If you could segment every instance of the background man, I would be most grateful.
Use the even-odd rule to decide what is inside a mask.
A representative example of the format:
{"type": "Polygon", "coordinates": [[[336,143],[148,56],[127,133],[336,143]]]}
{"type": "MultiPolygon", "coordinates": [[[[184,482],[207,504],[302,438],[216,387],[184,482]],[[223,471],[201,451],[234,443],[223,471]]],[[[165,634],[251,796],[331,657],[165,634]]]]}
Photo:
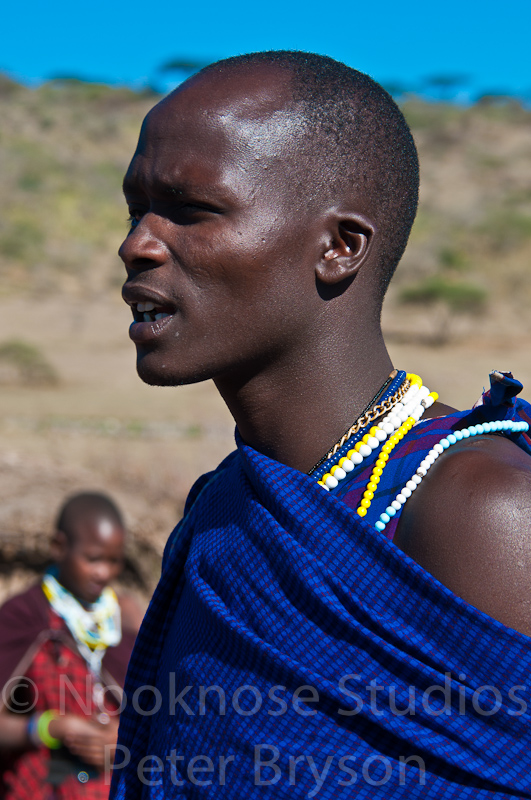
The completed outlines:
{"type": "Polygon", "coordinates": [[[236,420],[238,450],[192,488],[184,517],[166,548],[162,578],[141,631],[128,678],[128,691],[155,685],[161,703],[144,714],[125,711],[114,796],[256,797],[272,785],[277,797],[462,797],[529,796],[529,723],[526,704],[514,692],[524,686],[531,661],[528,585],[531,554],[527,508],[531,498],[527,405],[513,399],[522,387],[507,373],[495,373],[477,409],[461,413],[440,404],[418,376],[393,369],[379,326],[383,295],[405,247],[417,206],[418,170],[416,150],[407,125],[392,99],[368,77],[319,55],[280,52],[244,56],[213,64],[182,85],[148,114],[124,182],[132,228],[120,251],[128,273],[123,295],[131,306],[139,376],[149,384],[174,385],[212,378],[236,420]]]}
{"type": "Polygon", "coordinates": [[[0,750],[2,758],[3,797],[15,800],[55,797],[62,798],[105,798],[109,792],[103,774],[104,759],[116,741],[121,693],[128,661],[140,620],[136,604],[128,597],[118,599],[109,584],[119,576],[123,565],[125,530],[120,513],[110,498],[100,494],[84,493],[70,498],[60,511],[52,546],[54,565],[39,583],[5,603],[0,612],[1,683],[3,687],[0,721],[0,750]]]}

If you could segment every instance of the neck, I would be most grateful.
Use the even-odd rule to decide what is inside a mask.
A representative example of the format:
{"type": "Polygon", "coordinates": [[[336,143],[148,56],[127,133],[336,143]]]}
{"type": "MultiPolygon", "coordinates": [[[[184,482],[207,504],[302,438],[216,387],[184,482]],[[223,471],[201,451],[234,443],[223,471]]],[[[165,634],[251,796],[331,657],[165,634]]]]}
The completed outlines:
{"type": "Polygon", "coordinates": [[[365,408],[386,380],[393,368],[379,328],[371,338],[364,331],[363,347],[350,342],[349,348],[341,339],[320,348],[293,355],[282,363],[254,374],[251,378],[216,380],[216,385],[233,416],[243,440],[255,449],[277,461],[307,473],[314,465],[337,441],[365,408]]]}

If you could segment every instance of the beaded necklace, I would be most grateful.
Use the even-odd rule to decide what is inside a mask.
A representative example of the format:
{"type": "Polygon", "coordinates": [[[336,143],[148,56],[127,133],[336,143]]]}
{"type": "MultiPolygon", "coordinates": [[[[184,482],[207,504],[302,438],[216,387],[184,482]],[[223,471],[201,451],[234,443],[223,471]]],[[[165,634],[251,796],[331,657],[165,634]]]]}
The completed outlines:
{"type": "Polygon", "coordinates": [[[442,453],[451,446],[464,439],[479,435],[500,432],[510,435],[529,431],[529,424],[523,421],[499,420],[475,425],[447,434],[440,439],[428,453],[422,461],[416,471],[375,523],[375,528],[379,531],[383,531],[391,518],[400,513],[407,500],[422,481],[431,467],[442,453]]]}
{"type": "Polygon", "coordinates": [[[345,442],[358,432],[360,428],[366,425],[368,420],[365,419],[375,407],[376,400],[386,400],[395,388],[395,384],[399,374],[397,370],[393,370],[373,398],[367,405],[353,424],[327,454],[326,454],[308,471],[308,475],[313,475],[333,455],[343,446],[345,442]]]}
{"type": "Polygon", "coordinates": [[[122,639],[120,607],[115,592],[109,587],[105,588],[96,602],[91,605],[90,609],[83,607],[79,601],[66,589],[59,583],[50,570],[45,575],[42,581],[42,589],[55,613],[64,620],[74,639],[81,655],[95,675],[99,676],[101,672],[101,663],[107,648],[118,644],[122,639]]]}
{"type": "MultiPolygon", "coordinates": [[[[343,479],[382,445],[356,513],[362,518],[366,515],[392,450],[420,419],[423,414],[438,398],[437,392],[430,392],[418,375],[394,371],[359,418],[329,452],[308,474],[314,475],[319,485],[327,491],[335,489],[343,479]],[[367,431],[368,426],[383,413],[387,413],[385,417],[367,431]],[[369,408],[379,397],[381,402],[369,408]]],[[[502,420],[473,425],[443,436],[426,455],[415,472],[375,523],[376,530],[382,532],[393,517],[400,513],[407,500],[413,493],[437,458],[449,447],[464,439],[477,435],[500,432],[510,435],[529,431],[530,425],[523,421],[502,420]]]]}
{"type": "Polygon", "coordinates": [[[424,386],[421,378],[414,374],[406,374],[405,378],[408,385],[401,399],[395,403],[391,411],[376,425],[371,427],[367,434],[362,430],[354,446],[352,439],[336,453],[332,460],[328,459],[316,475],[318,484],[328,491],[337,487],[340,482],[378,448],[383,445],[357,511],[359,516],[364,517],[371,504],[376,489],[391,452],[398,443],[419,420],[424,412],[428,408],[438,399],[437,392],[431,392],[424,386]],[[351,448],[345,453],[344,448],[351,448]]]}
{"type": "Polygon", "coordinates": [[[355,443],[361,439],[371,423],[384,413],[389,413],[403,398],[410,385],[405,372],[394,370],[375,396],[354,423],[328,453],[307,473],[314,476],[318,481],[352,448],[355,443]]]}

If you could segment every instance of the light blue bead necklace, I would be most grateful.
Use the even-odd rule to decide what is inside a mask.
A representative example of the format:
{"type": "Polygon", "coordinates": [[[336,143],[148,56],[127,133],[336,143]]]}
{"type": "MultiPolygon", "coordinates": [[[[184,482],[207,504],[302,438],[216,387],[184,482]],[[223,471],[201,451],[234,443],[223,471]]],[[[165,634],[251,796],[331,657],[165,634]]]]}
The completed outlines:
{"type": "Polygon", "coordinates": [[[391,503],[380,516],[374,527],[379,531],[383,531],[392,518],[399,514],[407,500],[420,484],[430,468],[440,455],[451,446],[464,439],[483,434],[501,432],[509,435],[529,431],[529,424],[523,421],[502,420],[483,423],[449,433],[439,440],[427,454],[411,478],[400,491],[391,503]]]}

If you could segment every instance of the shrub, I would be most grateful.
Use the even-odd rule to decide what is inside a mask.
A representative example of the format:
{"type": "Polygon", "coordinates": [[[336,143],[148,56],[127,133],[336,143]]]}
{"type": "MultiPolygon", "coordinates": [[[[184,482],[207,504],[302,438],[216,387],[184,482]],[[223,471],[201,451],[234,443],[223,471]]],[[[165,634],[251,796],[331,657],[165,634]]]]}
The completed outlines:
{"type": "Polygon", "coordinates": [[[0,343],[0,366],[6,366],[9,374],[9,367],[20,382],[29,385],[55,385],[58,381],[58,376],[55,370],[36,346],[25,341],[13,339],[0,343]]]}
{"type": "Polygon", "coordinates": [[[430,277],[419,283],[405,287],[401,291],[400,298],[401,302],[414,304],[429,305],[443,302],[452,312],[461,313],[480,313],[484,308],[488,294],[483,288],[473,284],[454,280],[438,275],[430,277]]]}
{"type": "Polygon", "coordinates": [[[478,228],[478,232],[486,241],[491,249],[498,253],[503,253],[518,248],[522,243],[531,238],[531,214],[516,210],[512,211],[503,210],[489,216],[478,228]]]}
{"type": "Polygon", "coordinates": [[[439,252],[439,263],[444,270],[461,271],[466,269],[468,265],[467,259],[464,253],[457,249],[450,247],[443,247],[439,252]]]}

